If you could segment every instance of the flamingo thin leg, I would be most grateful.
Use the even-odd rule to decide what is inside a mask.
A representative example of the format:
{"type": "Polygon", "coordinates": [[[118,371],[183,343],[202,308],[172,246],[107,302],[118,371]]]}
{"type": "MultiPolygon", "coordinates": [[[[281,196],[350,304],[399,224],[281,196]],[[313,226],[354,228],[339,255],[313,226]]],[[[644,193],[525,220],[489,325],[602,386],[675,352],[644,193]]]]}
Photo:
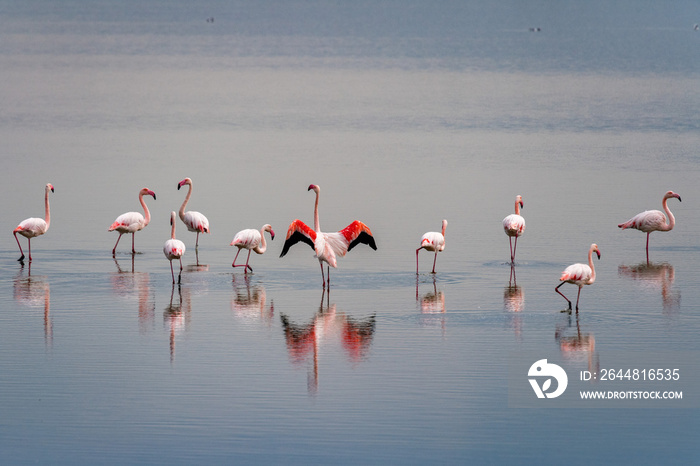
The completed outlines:
{"type": "Polygon", "coordinates": [[[509,237],[509,241],[511,257],[511,266],[514,262],[514,253],[512,241],[512,237],[509,237]]]}
{"type": "Polygon", "coordinates": [[[570,300],[564,295],[559,290],[559,289],[565,282],[561,282],[555,289],[555,291],[563,297],[565,298],[568,303],[568,309],[571,310],[572,308],[572,304],[570,300]]]}
{"type": "Polygon", "coordinates": [[[179,258],[180,266],[180,271],[178,277],[178,284],[182,283],[181,282],[181,275],[183,268],[181,258],[179,258]]]}
{"type": "Polygon", "coordinates": [[[116,249],[123,233],[119,233],[119,236],[116,242],[112,252],[114,257],[115,255],[116,249]]]}
{"type": "Polygon", "coordinates": [[[583,287],[579,286],[577,297],[576,308],[577,313],[579,309],[579,305],[580,293],[582,288],[583,287]]]}
{"type": "Polygon", "coordinates": [[[420,273],[419,272],[418,259],[418,254],[421,248],[417,248],[419,249],[416,249],[416,274],[420,273]]]}
{"type": "Polygon", "coordinates": [[[239,254],[241,250],[240,248],[239,248],[237,253],[232,264],[232,267],[236,267],[235,263],[239,254]]]}
{"type": "Polygon", "coordinates": [[[135,254],[135,233],[136,232],[132,233],[132,254],[135,254]]]}
{"type": "Polygon", "coordinates": [[[170,260],[171,274],[172,278],[172,282],[173,284],[175,283],[174,274],[172,263],[172,260],[170,260]]]}
{"type": "Polygon", "coordinates": [[[18,260],[19,262],[23,262],[25,256],[23,252],[19,241],[17,237],[17,233],[15,232],[14,231],[14,236],[17,242],[18,246],[20,250],[21,256],[18,260]]]}
{"type": "Polygon", "coordinates": [[[251,252],[251,250],[249,250],[248,255],[246,261],[245,268],[244,270],[246,274],[247,272],[247,270],[250,269],[251,274],[253,271],[252,266],[251,268],[248,264],[251,252]]]}
{"type": "Polygon", "coordinates": [[[432,272],[434,274],[436,273],[435,270],[436,261],[437,257],[438,251],[436,250],[434,258],[434,262],[432,272]]]}

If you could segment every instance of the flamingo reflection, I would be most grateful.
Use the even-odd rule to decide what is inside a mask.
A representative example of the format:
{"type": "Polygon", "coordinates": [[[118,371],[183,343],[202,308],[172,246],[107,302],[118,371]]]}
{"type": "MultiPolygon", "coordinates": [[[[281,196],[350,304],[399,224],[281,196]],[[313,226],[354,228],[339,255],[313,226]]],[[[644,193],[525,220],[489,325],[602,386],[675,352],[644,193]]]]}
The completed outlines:
{"type": "Polygon", "coordinates": [[[294,364],[301,364],[310,356],[312,360],[312,367],[308,375],[307,387],[311,395],[317,393],[319,382],[319,355],[321,345],[325,342],[339,339],[351,362],[358,363],[367,358],[375,330],[375,314],[361,319],[356,319],[338,311],[335,304],[330,304],[330,291],[326,300],[326,290],[323,290],[319,309],[310,322],[303,324],[294,323],[286,314],[280,314],[282,324],[290,357],[294,364]]]}
{"type": "Polygon", "coordinates": [[[176,337],[186,331],[189,326],[191,318],[191,295],[186,287],[184,300],[181,285],[173,285],[171,291],[170,301],[163,314],[164,326],[169,333],[170,362],[173,363],[175,358],[176,337]],[[175,291],[177,286],[177,300],[174,299],[175,291]]]}
{"type": "Polygon", "coordinates": [[[511,326],[514,330],[517,337],[520,337],[522,333],[522,318],[520,313],[524,308],[525,303],[524,292],[521,286],[518,286],[515,280],[515,271],[512,265],[509,283],[504,289],[503,296],[504,310],[509,313],[510,316],[511,326]]]}
{"type": "Polygon", "coordinates": [[[24,277],[24,265],[22,262],[18,275],[15,277],[13,285],[13,296],[16,302],[24,306],[34,308],[43,306],[44,310],[44,333],[46,346],[51,348],[53,341],[53,326],[50,314],[50,287],[46,276],[31,276],[31,262],[29,262],[28,269],[28,275],[24,277]]]}
{"type": "Polygon", "coordinates": [[[437,290],[436,277],[432,275],[432,289],[426,293],[422,294],[419,293],[419,281],[417,277],[416,282],[416,303],[421,315],[420,321],[423,326],[439,326],[442,330],[444,336],[446,328],[446,319],[445,296],[443,290],[437,290]]]}
{"type": "Polygon", "coordinates": [[[231,308],[237,318],[248,320],[259,320],[270,327],[274,312],[274,304],[272,301],[267,307],[266,302],[266,292],[263,286],[256,284],[251,287],[249,275],[239,276],[233,274],[233,286],[235,294],[231,303],[231,308]]]}
{"type": "Polygon", "coordinates": [[[581,331],[578,313],[575,316],[575,330],[572,326],[572,314],[566,314],[564,318],[555,328],[555,339],[559,344],[561,353],[565,359],[577,362],[581,362],[586,361],[589,372],[600,373],[600,366],[599,356],[595,351],[595,338],[593,334],[581,331]]]}
{"type": "Polygon", "coordinates": [[[150,299],[151,292],[150,287],[150,275],[145,272],[134,272],[134,254],[131,257],[131,270],[127,271],[123,270],[116,258],[113,258],[117,268],[117,272],[112,274],[110,278],[114,294],[119,297],[125,300],[132,300],[135,296],[138,303],[138,314],[139,328],[141,333],[146,333],[153,325],[155,313],[155,301],[150,299]]]}
{"type": "Polygon", "coordinates": [[[663,311],[666,315],[680,309],[680,290],[673,289],[673,285],[675,278],[675,274],[674,267],[667,263],[659,263],[643,262],[632,266],[620,265],[618,268],[618,275],[622,277],[627,277],[639,283],[642,288],[657,292],[661,292],[663,311]]]}

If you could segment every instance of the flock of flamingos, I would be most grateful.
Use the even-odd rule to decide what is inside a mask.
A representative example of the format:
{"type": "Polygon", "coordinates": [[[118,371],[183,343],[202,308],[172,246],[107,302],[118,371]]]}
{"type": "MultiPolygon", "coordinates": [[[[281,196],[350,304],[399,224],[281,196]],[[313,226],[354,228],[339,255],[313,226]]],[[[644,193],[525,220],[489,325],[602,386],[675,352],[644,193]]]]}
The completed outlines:
{"type": "MultiPolygon", "coordinates": [[[[368,226],[357,219],[339,232],[321,232],[318,211],[320,186],[312,184],[307,189],[315,192],[314,227],[310,227],[300,220],[295,220],[290,224],[280,257],[284,256],[295,243],[304,242],[313,249],[321,267],[323,288],[330,287],[330,266],[337,268],[337,256],[343,257],[358,244],[365,244],[376,250],[375,240],[368,226]],[[327,274],[323,268],[324,261],[327,265],[327,274]]],[[[647,233],[646,250],[648,260],[649,234],[654,231],[671,231],[675,225],[675,219],[667,204],[668,199],[675,198],[681,201],[681,196],[669,190],[663,197],[662,204],[664,211],[654,210],[644,211],[617,226],[623,229],[632,228],[647,233]]],[[[251,251],[262,255],[266,250],[265,231],[274,239],[275,235],[271,226],[267,223],[260,230],[246,229],[237,233],[230,245],[239,248],[231,267],[244,267],[245,273],[252,270],[249,263],[251,251]],[[245,248],[248,252],[245,264],[236,264],[238,255],[245,248]]],[[[578,286],[576,306],[577,312],[582,286],[594,284],[596,275],[592,257],[594,252],[600,260],[601,253],[597,245],[591,244],[588,254],[588,264],[578,263],[568,266],[562,273],[559,284],[554,290],[568,301],[568,309],[572,310],[572,302],[558,289],[565,283],[570,283],[578,286]]],[[[147,187],[139,191],[139,199],[144,211],[144,215],[138,212],[127,212],[116,218],[107,231],[117,231],[119,235],[112,251],[114,256],[122,234],[132,233],[132,253],[135,253],[134,242],[135,233],[148,225],[150,221],[150,213],[143,196],[149,195],[156,199],[156,194],[147,187]]],[[[28,239],[29,262],[31,259],[31,239],[46,233],[50,225],[49,192],[54,192],[53,184],[47,183],[45,189],[45,219],[37,218],[24,219],[13,231],[22,257],[18,259],[22,264],[25,257],[17,233],[28,239]]],[[[185,211],[192,193],[192,179],[186,178],[178,183],[178,190],[187,184],[188,191],[178,215],[189,231],[197,233],[195,248],[198,248],[199,233],[209,233],[209,221],[201,212],[185,211]]],[[[510,241],[511,264],[514,264],[518,238],[522,235],[525,229],[525,221],[519,210],[525,206],[519,194],[515,201],[515,212],[503,219],[503,228],[510,241]]],[[[421,237],[420,247],[416,249],[416,273],[418,273],[418,254],[422,248],[435,254],[431,273],[435,273],[437,254],[445,249],[445,232],[448,222],[443,219],[441,232],[427,232],[421,237]]],[[[179,283],[183,269],[181,259],[186,250],[185,243],[175,238],[176,212],[172,211],[170,219],[171,227],[171,238],[166,241],[163,250],[164,254],[169,261],[173,283],[175,279],[172,261],[176,259],[180,262],[179,283]]]]}

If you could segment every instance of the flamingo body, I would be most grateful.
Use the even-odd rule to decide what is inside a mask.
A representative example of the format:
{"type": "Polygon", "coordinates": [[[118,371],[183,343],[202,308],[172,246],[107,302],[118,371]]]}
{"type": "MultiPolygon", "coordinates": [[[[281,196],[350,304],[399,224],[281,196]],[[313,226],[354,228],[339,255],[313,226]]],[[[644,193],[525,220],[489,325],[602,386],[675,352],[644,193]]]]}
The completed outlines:
{"type": "Polygon", "coordinates": [[[340,231],[328,233],[320,231],[318,207],[320,187],[312,184],[307,189],[316,192],[316,198],[314,212],[314,228],[312,229],[300,220],[296,219],[290,224],[280,257],[286,255],[291,246],[299,242],[303,242],[314,248],[315,256],[319,261],[321,268],[324,287],[329,286],[329,276],[327,284],[323,270],[323,262],[337,269],[337,257],[343,257],[349,251],[359,244],[366,244],[374,250],[378,249],[371,231],[367,225],[360,221],[356,220],[340,231]]]}
{"type": "Polygon", "coordinates": [[[572,308],[570,300],[559,291],[559,288],[565,283],[570,283],[578,286],[578,292],[576,306],[577,312],[581,290],[584,285],[590,285],[594,283],[596,279],[596,275],[594,265],[592,259],[592,255],[595,251],[599,260],[601,255],[597,244],[591,244],[588,255],[588,264],[576,263],[569,266],[562,272],[560,279],[561,283],[555,288],[555,291],[566,299],[570,310],[572,308]]]}
{"type": "Polygon", "coordinates": [[[681,201],[680,195],[669,190],[664,196],[662,200],[662,205],[664,212],[657,210],[650,210],[639,213],[627,221],[618,225],[622,230],[630,228],[639,230],[647,234],[646,249],[647,259],[648,262],[648,256],[649,236],[652,231],[669,231],[673,229],[675,225],[675,218],[667,204],[668,199],[676,198],[681,201]]]}
{"type": "Polygon", "coordinates": [[[43,235],[47,232],[50,226],[50,215],[49,192],[54,192],[54,188],[51,183],[47,183],[45,187],[45,219],[32,217],[24,220],[13,230],[13,234],[17,242],[21,255],[18,261],[23,262],[25,257],[18,239],[17,234],[27,238],[28,242],[29,261],[32,261],[31,250],[31,238],[43,235]]]}
{"type": "Polygon", "coordinates": [[[115,255],[117,246],[122,235],[126,233],[132,233],[132,254],[135,254],[134,239],[135,233],[146,227],[150,222],[151,216],[147,206],[143,198],[145,195],[149,195],[156,199],[156,194],[151,190],[147,188],[142,188],[139,193],[139,200],[144,210],[144,216],[138,212],[128,212],[121,215],[116,219],[108,229],[108,231],[117,231],[119,235],[112,252],[113,256],[115,255]]]}
{"type": "Polygon", "coordinates": [[[171,227],[171,238],[165,242],[163,250],[165,256],[170,262],[171,272],[173,283],[175,283],[174,274],[172,263],[173,259],[178,259],[180,262],[180,273],[178,277],[178,283],[180,283],[182,268],[183,270],[181,259],[186,250],[185,244],[181,241],[175,238],[176,213],[172,210],[170,219],[171,227]]]}
{"type": "Polygon", "coordinates": [[[418,275],[418,254],[421,249],[424,249],[435,253],[433,268],[431,273],[435,273],[435,268],[437,253],[443,251],[445,247],[445,231],[448,223],[447,220],[442,220],[442,232],[428,232],[423,235],[421,239],[420,247],[416,249],[416,272],[418,275]]]}
{"type": "Polygon", "coordinates": [[[239,248],[232,264],[232,267],[237,267],[235,262],[242,249],[248,249],[248,254],[245,266],[244,264],[246,273],[249,268],[252,273],[252,269],[248,264],[251,251],[253,251],[257,254],[262,254],[266,251],[267,245],[264,236],[265,231],[269,232],[272,240],[274,240],[275,234],[270,224],[265,224],[260,230],[250,229],[246,229],[238,232],[234,237],[230,245],[239,248]]]}
{"type": "Polygon", "coordinates": [[[504,218],[502,223],[505,234],[509,237],[509,241],[511,250],[511,264],[514,264],[515,253],[517,248],[517,238],[522,235],[525,229],[525,220],[520,214],[520,209],[524,207],[522,196],[518,195],[515,201],[515,213],[511,214],[504,218]],[[515,238],[515,245],[513,245],[513,238],[515,238]]]}
{"type": "Polygon", "coordinates": [[[209,222],[207,218],[202,213],[195,211],[185,211],[185,209],[192,193],[192,181],[190,178],[186,178],[178,183],[178,190],[185,185],[189,186],[188,192],[179,211],[179,216],[189,231],[197,233],[196,242],[196,247],[198,247],[198,239],[200,233],[210,233],[209,222]]]}

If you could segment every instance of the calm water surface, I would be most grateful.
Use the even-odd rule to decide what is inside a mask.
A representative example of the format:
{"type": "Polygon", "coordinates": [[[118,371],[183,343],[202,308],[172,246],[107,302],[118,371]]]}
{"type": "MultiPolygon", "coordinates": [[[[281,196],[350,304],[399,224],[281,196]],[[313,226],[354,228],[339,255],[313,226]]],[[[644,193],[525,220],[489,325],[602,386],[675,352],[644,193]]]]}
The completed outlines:
{"type": "MultiPolygon", "coordinates": [[[[0,3],[1,151],[5,170],[0,211],[0,388],[0,458],[4,464],[280,463],[400,464],[658,462],[687,463],[697,459],[699,376],[697,257],[699,148],[698,35],[690,1],[638,11],[634,2],[521,6],[520,2],[366,3],[353,4],[212,2],[94,3],[74,1],[60,5],[0,3]],[[682,367],[683,403],[581,406],[574,390],[606,388],[572,379],[582,371],[621,366],[682,367]],[[358,218],[371,227],[379,250],[357,247],[331,272],[331,292],[322,292],[318,262],[302,243],[279,259],[286,228],[295,217],[311,224],[314,198],[306,189],[311,182],[321,185],[320,213],[323,230],[335,231],[358,218]],[[173,286],[162,247],[170,232],[169,215],[185,198],[175,185],[186,176],[195,181],[189,208],[206,214],[212,226],[195,255],[194,236],[178,221],[177,234],[187,245],[181,286],[173,286]],[[564,367],[572,381],[563,403],[524,408],[517,405],[530,364],[544,357],[564,367]],[[596,283],[582,291],[580,314],[562,313],[565,301],[552,290],[566,265],[583,261],[592,242],[601,246],[596,283]],[[646,209],[660,209],[662,195],[671,188],[684,199],[668,203],[678,223],[672,232],[652,234],[647,264],[642,232],[619,230],[615,225],[646,209]],[[110,253],[117,236],[105,230],[120,213],[139,209],[137,194],[144,185],[156,192],[150,225],[136,235],[136,256],[124,237],[114,259],[110,253]],[[22,266],[11,231],[23,218],[42,215],[43,185],[53,182],[51,230],[33,242],[33,263],[22,266]],[[265,255],[252,257],[253,275],[230,268],[235,252],[229,245],[236,231],[271,223],[277,235],[265,255]],[[521,193],[527,225],[512,271],[501,223],[521,193]],[[415,250],[424,231],[439,230],[441,219],[448,218],[447,245],[431,275],[432,254],[420,253],[420,275],[415,275],[415,250]]],[[[575,286],[564,285],[563,293],[575,298],[575,286]]]]}

